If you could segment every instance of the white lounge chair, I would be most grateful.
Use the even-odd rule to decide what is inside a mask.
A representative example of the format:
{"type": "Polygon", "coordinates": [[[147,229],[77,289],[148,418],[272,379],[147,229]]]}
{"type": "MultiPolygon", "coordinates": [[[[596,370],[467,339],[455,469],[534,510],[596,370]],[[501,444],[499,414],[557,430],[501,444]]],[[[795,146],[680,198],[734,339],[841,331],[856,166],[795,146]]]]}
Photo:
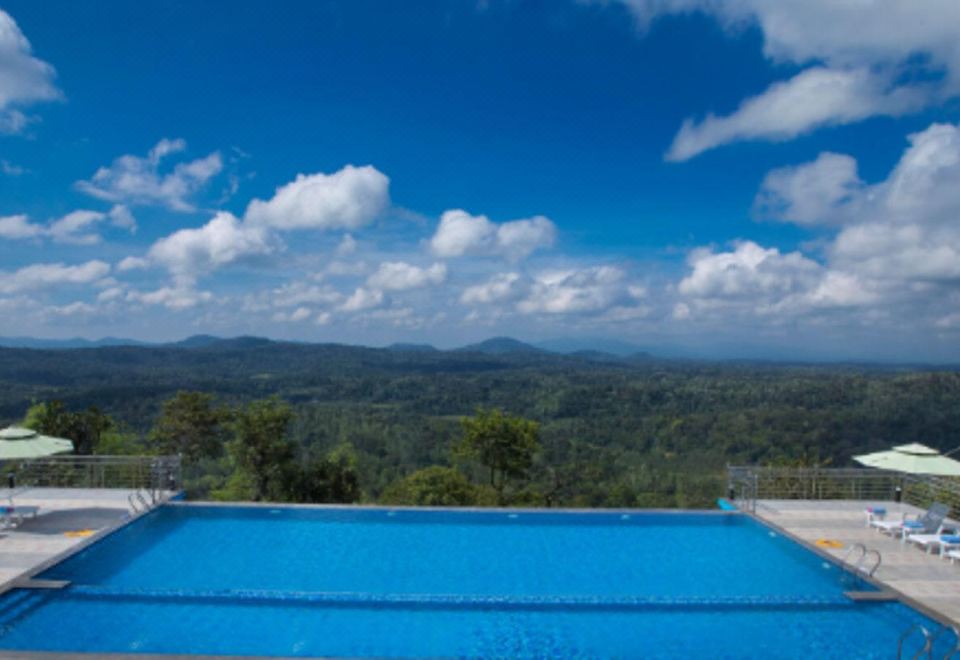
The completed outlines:
{"type": "Polygon", "coordinates": [[[955,550],[951,550],[947,551],[944,555],[945,557],[950,559],[951,563],[955,563],[958,560],[960,560],[960,549],[955,550]]]}
{"type": "Polygon", "coordinates": [[[957,529],[942,527],[937,533],[931,534],[910,534],[905,538],[908,542],[916,545],[931,555],[935,548],[939,548],[939,555],[944,557],[944,553],[948,550],[960,548],[960,536],[957,529]]]}
{"type": "Polygon", "coordinates": [[[32,518],[38,515],[40,507],[31,505],[11,505],[0,506],[0,529],[9,529],[14,528],[21,524],[25,518],[32,518]]]}
{"type": "Polygon", "coordinates": [[[869,523],[871,527],[895,537],[899,536],[905,542],[910,535],[917,534],[932,534],[937,533],[950,510],[949,506],[941,503],[933,503],[928,511],[921,516],[917,516],[912,519],[906,517],[899,521],[874,520],[869,523]]]}

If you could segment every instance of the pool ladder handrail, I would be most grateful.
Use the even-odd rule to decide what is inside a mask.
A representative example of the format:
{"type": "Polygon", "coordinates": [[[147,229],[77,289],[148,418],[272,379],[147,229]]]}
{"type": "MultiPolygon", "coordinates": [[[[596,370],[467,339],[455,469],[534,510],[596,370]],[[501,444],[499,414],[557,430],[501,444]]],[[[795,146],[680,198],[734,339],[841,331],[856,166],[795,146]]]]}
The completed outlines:
{"type": "Polygon", "coordinates": [[[902,633],[898,641],[897,659],[902,660],[903,656],[903,648],[906,641],[916,630],[920,631],[924,638],[924,646],[912,656],[912,660],[918,660],[925,655],[929,658],[932,650],[933,638],[927,629],[922,624],[914,624],[902,633]]]}
{"type": "Polygon", "coordinates": [[[146,497],[142,488],[128,494],[128,503],[132,512],[135,514],[145,512],[157,505],[157,497],[154,491],[146,491],[146,497]]]}
{"type": "Polygon", "coordinates": [[[841,561],[841,567],[850,567],[857,572],[866,574],[868,577],[872,577],[881,565],[882,561],[882,555],[877,549],[868,549],[864,543],[855,543],[848,548],[841,561]],[[876,555],[876,560],[872,567],[868,570],[864,564],[868,555],[876,555]],[[859,548],[860,554],[855,566],[848,561],[850,557],[859,548]]]}
{"type": "Polygon", "coordinates": [[[929,657],[933,658],[933,647],[939,637],[948,632],[952,632],[954,636],[955,640],[954,646],[943,656],[943,660],[950,660],[956,656],[960,650],[960,630],[955,626],[948,626],[944,625],[930,637],[930,646],[929,657]]]}

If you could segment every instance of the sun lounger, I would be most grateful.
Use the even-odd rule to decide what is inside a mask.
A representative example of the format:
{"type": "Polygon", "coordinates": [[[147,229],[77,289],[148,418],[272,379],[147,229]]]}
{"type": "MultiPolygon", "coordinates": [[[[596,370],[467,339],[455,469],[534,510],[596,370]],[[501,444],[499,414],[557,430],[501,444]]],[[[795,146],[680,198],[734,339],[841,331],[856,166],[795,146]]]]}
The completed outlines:
{"type": "Polygon", "coordinates": [[[900,536],[904,543],[908,537],[915,534],[933,534],[939,531],[945,518],[949,512],[949,506],[941,503],[933,503],[927,512],[912,519],[904,517],[904,519],[899,521],[876,520],[870,521],[870,526],[882,532],[887,533],[895,537],[900,536]]]}
{"type": "Polygon", "coordinates": [[[32,518],[38,515],[40,507],[29,505],[8,505],[6,506],[0,506],[0,528],[7,529],[15,527],[22,523],[25,518],[32,518]]]}
{"type": "Polygon", "coordinates": [[[948,528],[943,527],[935,534],[910,534],[905,538],[908,542],[916,545],[931,555],[935,548],[939,548],[940,555],[943,556],[945,551],[960,547],[960,536],[956,529],[948,528]]]}
{"type": "Polygon", "coordinates": [[[945,557],[950,559],[951,563],[955,563],[958,560],[960,560],[960,549],[955,549],[957,550],[953,550],[947,551],[944,555],[945,557]]]}

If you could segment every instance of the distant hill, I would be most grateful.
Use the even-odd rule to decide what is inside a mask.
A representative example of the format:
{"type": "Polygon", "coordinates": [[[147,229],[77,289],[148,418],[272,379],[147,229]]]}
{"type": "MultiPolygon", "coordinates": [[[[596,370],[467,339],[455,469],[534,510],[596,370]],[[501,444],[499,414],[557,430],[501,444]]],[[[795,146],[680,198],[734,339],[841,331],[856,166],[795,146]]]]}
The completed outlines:
{"type": "Polygon", "coordinates": [[[0,347],[51,350],[58,350],[109,347],[114,346],[145,346],[150,344],[130,339],[107,337],[96,340],[91,340],[77,337],[66,339],[49,339],[26,337],[0,337],[0,347]]]}
{"type": "Polygon", "coordinates": [[[407,343],[394,343],[386,347],[386,350],[401,352],[437,353],[440,350],[429,344],[407,343]]]}
{"type": "Polygon", "coordinates": [[[630,356],[640,353],[645,353],[645,349],[637,345],[628,342],[606,338],[581,338],[567,337],[536,342],[535,346],[547,351],[566,354],[581,354],[589,352],[608,354],[624,357],[630,356]]]}
{"type": "Polygon", "coordinates": [[[191,336],[179,341],[166,343],[164,346],[182,348],[190,348],[207,347],[223,341],[223,339],[211,335],[200,334],[191,336]]]}
{"type": "Polygon", "coordinates": [[[459,352],[467,352],[482,353],[492,355],[523,354],[544,354],[550,352],[537,347],[509,337],[495,337],[482,342],[465,346],[455,350],[459,352]]]}

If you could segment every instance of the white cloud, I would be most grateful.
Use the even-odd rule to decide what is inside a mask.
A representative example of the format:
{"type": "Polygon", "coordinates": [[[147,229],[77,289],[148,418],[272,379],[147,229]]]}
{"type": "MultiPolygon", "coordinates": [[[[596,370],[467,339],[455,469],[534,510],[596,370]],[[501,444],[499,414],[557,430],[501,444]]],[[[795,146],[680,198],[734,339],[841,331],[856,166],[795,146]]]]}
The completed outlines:
{"type": "Polygon", "coordinates": [[[97,299],[98,302],[105,303],[112,302],[123,298],[126,292],[124,288],[120,286],[113,286],[102,291],[98,294],[97,299]]]}
{"type": "Polygon", "coordinates": [[[299,174],[294,181],[278,188],[272,198],[267,201],[256,199],[250,202],[245,215],[245,220],[254,225],[271,227],[280,230],[316,229],[320,230],[343,229],[355,230],[372,222],[389,204],[389,178],[371,166],[357,167],[348,165],[333,174],[320,173],[308,175],[299,174]]]}
{"type": "Polygon", "coordinates": [[[349,234],[345,234],[336,250],[336,254],[341,257],[353,254],[357,248],[357,241],[349,234]]]}
{"type": "Polygon", "coordinates": [[[595,312],[607,309],[623,297],[625,290],[623,283],[624,273],[621,269],[609,266],[601,266],[581,269],[550,271],[541,273],[535,276],[526,297],[517,304],[517,310],[527,314],[534,313],[561,314],[595,312]]]}
{"type": "Polygon", "coordinates": [[[117,264],[116,269],[120,272],[126,272],[134,270],[147,269],[150,265],[150,260],[139,257],[130,256],[123,259],[117,264]]]}
{"type": "Polygon", "coordinates": [[[465,211],[457,209],[444,212],[437,229],[430,241],[430,248],[435,255],[446,258],[468,255],[499,255],[515,261],[524,258],[537,249],[553,245],[556,235],[556,226],[547,218],[542,216],[506,222],[498,225],[485,216],[473,216],[465,211]]]}
{"type": "Polygon", "coordinates": [[[352,312],[370,309],[378,307],[384,303],[384,295],[382,291],[377,289],[370,289],[362,287],[358,287],[355,291],[340,307],[342,310],[352,312]]]}
{"type": "Polygon", "coordinates": [[[865,68],[842,70],[815,67],[803,71],[787,81],[776,83],[759,95],[745,100],[733,114],[726,116],[709,115],[701,121],[685,120],[666,154],[666,160],[684,161],[723,144],[754,139],[784,141],[824,126],[853,123],[875,115],[899,116],[922,108],[928,97],[927,87],[922,85],[897,86],[886,76],[865,68]]]}
{"type": "Polygon", "coordinates": [[[145,158],[132,155],[125,155],[118,158],[108,167],[100,167],[90,180],[82,180],[75,183],[77,189],[96,198],[112,202],[134,205],[162,205],[177,211],[192,211],[196,209],[188,199],[203,188],[205,184],[223,169],[221,153],[215,152],[197,160],[177,163],[171,172],[161,173],[160,166],[166,157],[184,150],[187,144],[181,139],[174,140],[162,139],[145,158]]]}
{"type": "Polygon", "coordinates": [[[719,253],[704,249],[694,250],[687,259],[693,271],[679,283],[678,290],[683,295],[699,298],[722,299],[748,299],[752,303],[757,301],[759,296],[780,296],[809,288],[818,280],[822,266],[797,252],[783,254],[775,248],[764,248],[749,240],[737,244],[733,251],[719,253]]]}
{"type": "Polygon", "coordinates": [[[45,263],[33,264],[12,272],[0,271],[0,293],[8,294],[39,290],[66,285],[75,285],[92,284],[106,277],[110,271],[110,265],[100,260],[93,260],[79,265],[70,266],[60,263],[45,263]]]}
{"type": "Polygon", "coordinates": [[[461,296],[461,303],[468,305],[494,303],[514,299],[522,294],[524,287],[519,273],[513,272],[497,274],[482,284],[475,285],[465,288],[461,296]]]}
{"type": "Polygon", "coordinates": [[[801,225],[828,224],[838,221],[842,208],[849,208],[852,202],[857,199],[863,185],[857,174],[857,162],[851,157],[846,155],[824,152],[813,162],[774,170],[767,174],[755,201],[755,209],[761,217],[797,223],[801,225]]]}
{"type": "Polygon", "coordinates": [[[282,312],[277,312],[271,317],[274,322],[285,322],[296,323],[304,321],[308,319],[312,316],[312,312],[308,307],[302,306],[288,313],[282,312]]]}
{"type": "Polygon", "coordinates": [[[55,315],[68,317],[73,316],[88,316],[97,312],[96,307],[85,302],[79,301],[59,306],[51,306],[46,308],[47,312],[55,315]]]}
{"type": "MultiPolygon", "coordinates": [[[[846,271],[857,273],[863,277],[888,281],[959,281],[960,274],[960,192],[960,126],[934,123],[924,131],[909,136],[910,145],[886,180],[875,185],[858,188],[853,198],[837,201],[832,210],[833,216],[843,219],[843,228],[828,248],[831,264],[846,271]]],[[[829,219],[831,210],[824,214],[829,219]]]]}
{"type": "Polygon", "coordinates": [[[394,290],[405,290],[440,284],[446,279],[447,269],[444,264],[436,263],[426,269],[403,262],[384,262],[379,266],[378,270],[369,276],[366,283],[373,288],[387,291],[394,290]]]}
{"type": "Polygon", "coordinates": [[[29,222],[28,216],[23,214],[4,217],[0,217],[0,238],[13,239],[49,238],[58,243],[78,245],[94,245],[101,242],[101,237],[93,228],[99,223],[110,218],[113,225],[135,230],[135,220],[124,206],[116,206],[108,213],[89,210],[76,210],[60,218],[51,221],[46,226],[29,222]]]}
{"type": "Polygon", "coordinates": [[[277,308],[283,308],[298,307],[307,305],[316,306],[332,306],[341,303],[345,296],[329,285],[319,285],[301,281],[290,281],[278,287],[248,295],[244,298],[243,307],[244,311],[255,312],[260,312],[277,308]]]}
{"type": "Polygon", "coordinates": [[[87,210],[76,210],[51,223],[47,233],[55,242],[79,245],[93,245],[98,243],[102,240],[99,235],[93,232],[89,231],[92,226],[107,218],[106,214],[100,212],[87,210]]]}
{"type": "Polygon", "coordinates": [[[46,230],[43,226],[35,224],[29,222],[27,215],[23,214],[0,217],[0,238],[7,239],[24,239],[40,237],[45,234],[46,230]]]}
{"type": "Polygon", "coordinates": [[[700,123],[686,120],[667,156],[680,161],[722,144],[743,139],[784,140],[824,126],[855,122],[871,116],[903,114],[934,105],[960,93],[960,8],[954,0],[885,0],[780,2],[768,0],[740,0],[720,3],[712,0],[620,0],[631,9],[644,29],[659,16],[699,11],[715,17],[725,28],[736,33],[746,26],[757,25],[764,36],[763,53],[776,64],[813,65],[787,81],[775,83],[764,92],[742,103],[739,109],[723,118],[710,115],[700,123]]]}
{"type": "Polygon", "coordinates": [[[676,287],[683,300],[674,308],[675,319],[728,313],[732,310],[779,319],[806,314],[811,321],[845,310],[858,312],[847,320],[853,323],[877,323],[889,318],[933,328],[944,316],[944,307],[960,287],[960,172],[960,126],[935,123],[923,131],[909,136],[909,145],[886,179],[872,185],[863,184],[856,175],[856,161],[845,155],[823,154],[811,163],[773,171],[765,179],[759,197],[775,217],[807,225],[816,223],[837,227],[837,234],[823,245],[824,265],[796,252],[786,253],[743,241],[730,251],[695,250],[688,258],[691,271],[676,287]]]}
{"type": "Polygon", "coordinates": [[[267,255],[275,251],[276,246],[264,228],[249,226],[227,212],[219,212],[206,224],[199,228],[182,229],[154,243],[148,253],[149,260],[165,267],[180,281],[191,282],[201,275],[249,257],[267,255]]]}
{"type": "Polygon", "coordinates": [[[147,292],[133,291],[128,292],[126,298],[128,302],[140,303],[146,305],[159,305],[175,311],[189,309],[214,300],[213,293],[206,291],[198,291],[188,285],[180,285],[171,287],[162,287],[156,290],[147,292]]]}
{"type": "Polygon", "coordinates": [[[126,205],[119,204],[113,207],[108,214],[112,225],[119,228],[126,229],[131,233],[136,233],[137,229],[137,223],[135,218],[126,205]]]}
{"type": "Polygon", "coordinates": [[[10,176],[20,176],[27,172],[27,171],[24,167],[16,165],[4,159],[0,159],[0,173],[10,176]]]}
{"type": "Polygon", "coordinates": [[[37,102],[60,99],[63,93],[54,85],[55,71],[51,65],[32,56],[30,44],[12,17],[0,9],[0,133],[19,133],[29,122],[29,118],[15,107],[37,102]]]}

